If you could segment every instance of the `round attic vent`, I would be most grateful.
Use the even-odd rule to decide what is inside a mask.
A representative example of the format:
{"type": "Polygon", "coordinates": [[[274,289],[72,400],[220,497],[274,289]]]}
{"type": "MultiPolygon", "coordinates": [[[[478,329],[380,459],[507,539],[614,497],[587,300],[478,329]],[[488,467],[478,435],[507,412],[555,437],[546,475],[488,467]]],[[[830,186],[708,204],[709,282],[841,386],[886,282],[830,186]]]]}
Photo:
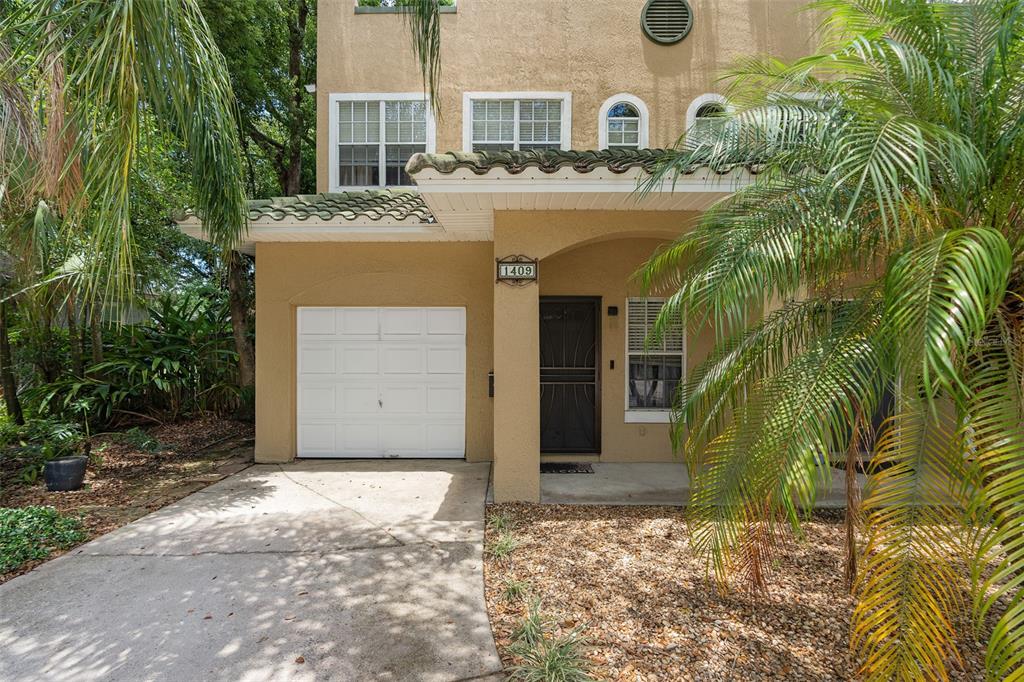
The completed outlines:
{"type": "Polygon", "coordinates": [[[692,10],[687,0],[648,0],[642,11],[641,20],[644,31],[651,40],[660,44],[669,45],[681,41],[691,30],[693,23],[692,10]]]}

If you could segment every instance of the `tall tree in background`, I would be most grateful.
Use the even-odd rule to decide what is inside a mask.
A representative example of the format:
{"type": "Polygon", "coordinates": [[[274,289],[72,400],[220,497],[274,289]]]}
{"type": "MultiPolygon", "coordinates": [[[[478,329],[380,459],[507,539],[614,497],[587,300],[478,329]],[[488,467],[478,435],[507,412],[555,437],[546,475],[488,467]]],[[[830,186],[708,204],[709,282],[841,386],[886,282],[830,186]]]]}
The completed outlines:
{"type": "Polygon", "coordinates": [[[250,169],[250,194],[255,197],[276,194],[292,195],[313,191],[315,184],[315,99],[305,88],[316,79],[316,28],[315,3],[311,0],[202,0],[203,11],[218,46],[225,58],[240,112],[239,123],[250,169]]]}
{"type": "Polygon", "coordinates": [[[823,53],[788,64],[766,57],[746,59],[732,74],[729,98],[735,108],[719,128],[670,155],[655,183],[702,164],[723,170],[738,164],[758,164],[756,179],[702,215],[695,229],[653,257],[643,273],[647,283],[673,291],[657,323],[658,334],[685,319],[697,328],[709,323],[718,333],[718,347],[680,388],[674,418],[677,442],[684,443],[693,483],[689,515],[694,544],[720,579],[770,574],[774,550],[789,525],[795,530],[830,476],[828,456],[847,451],[859,415],[876,415],[888,391],[896,394],[895,412],[876,432],[864,510],[864,546],[851,637],[867,680],[947,679],[958,657],[965,593],[972,595],[977,626],[992,618],[987,663],[992,679],[1024,679],[1024,330],[1024,5],[1021,0],[823,0],[812,5],[826,14],[823,53]],[[789,302],[758,320],[749,313],[770,299],[789,302]]]}
{"type": "MultiPolygon", "coordinates": [[[[85,297],[91,311],[79,318],[91,320],[93,361],[103,357],[98,324],[104,303],[125,310],[132,306],[140,284],[138,262],[139,215],[146,213],[142,158],[154,137],[171,136],[181,150],[180,165],[188,169],[187,196],[215,247],[225,253],[235,246],[246,230],[243,156],[237,130],[235,106],[226,67],[195,0],[150,3],[130,0],[60,0],[4,4],[0,28],[0,109],[0,185],[4,192],[0,222],[15,265],[36,280],[32,291],[44,291],[43,285],[58,281],[68,310],[85,297]]],[[[51,327],[53,297],[39,305],[44,333],[51,327]]],[[[48,364],[41,374],[50,381],[48,364]]]]}

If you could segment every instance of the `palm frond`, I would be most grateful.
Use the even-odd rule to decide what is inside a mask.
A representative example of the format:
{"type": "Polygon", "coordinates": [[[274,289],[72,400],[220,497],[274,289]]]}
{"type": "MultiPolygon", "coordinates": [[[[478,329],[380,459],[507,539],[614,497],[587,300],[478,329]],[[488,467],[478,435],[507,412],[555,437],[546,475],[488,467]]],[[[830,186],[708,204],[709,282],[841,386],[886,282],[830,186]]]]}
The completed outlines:
{"type": "Polygon", "coordinates": [[[887,422],[876,446],[864,509],[868,534],[863,571],[856,585],[860,601],[853,617],[851,643],[863,660],[861,671],[866,681],[948,679],[946,659],[957,658],[955,620],[964,607],[961,596],[965,583],[958,563],[963,521],[962,466],[956,426],[946,414],[937,415],[904,394],[903,404],[907,408],[887,422]]]}

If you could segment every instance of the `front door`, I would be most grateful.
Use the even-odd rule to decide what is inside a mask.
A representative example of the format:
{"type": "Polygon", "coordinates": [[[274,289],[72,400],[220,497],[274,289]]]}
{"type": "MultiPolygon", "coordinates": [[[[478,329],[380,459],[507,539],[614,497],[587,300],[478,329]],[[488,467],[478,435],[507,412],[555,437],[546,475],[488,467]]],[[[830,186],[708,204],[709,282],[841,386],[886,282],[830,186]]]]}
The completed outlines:
{"type": "Polygon", "coordinates": [[[589,297],[540,297],[540,393],[541,451],[545,453],[600,453],[599,413],[600,397],[599,365],[600,345],[600,299],[589,297]]]}

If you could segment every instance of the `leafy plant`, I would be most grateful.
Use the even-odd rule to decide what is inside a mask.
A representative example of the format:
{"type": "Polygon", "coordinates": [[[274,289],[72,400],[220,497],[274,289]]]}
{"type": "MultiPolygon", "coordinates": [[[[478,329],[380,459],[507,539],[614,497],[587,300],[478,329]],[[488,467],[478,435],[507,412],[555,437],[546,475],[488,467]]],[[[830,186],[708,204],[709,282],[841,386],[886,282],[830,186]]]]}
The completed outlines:
{"type": "Polygon", "coordinates": [[[509,532],[502,532],[487,548],[487,552],[494,558],[500,560],[508,557],[519,545],[519,541],[509,532]]]}
{"type": "Polygon", "coordinates": [[[494,512],[487,517],[487,521],[491,528],[497,531],[501,532],[509,530],[511,528],[512,522],[510,515],[504,512],[494,512]]]}
{"type": "Polygon", "coordinates": [[[183,415],[207,412],[226,412],[235,406],[239,393],[237,382],[237,358],[230,326],[228,305],[223,296],[210,298],[192,294],[182,296],[164,295],[147,307],[147,321],[120,329],[113,340],[106,360],[87,369],[85,377],[65,376],[51,383],[26,391],[26,395],[41,411],[107,425],[123,414],[144,414],[174,419],[183,415]]]}
{"type": "Polygon", "coordinates": [[[513,602],[518,601],[526,597],[530,591],[530,584],[528,581],[506,578],[503,582],[503,589],[502,593],[503,599],[507,602],[513,602]]]}
{"type": "Polygon", "coordinates": [[[514,640],[508,651],[519,661],[510,671],[510,679],[525,682],[590,682],[594,679],[589,675],[587,663],[580,650],[587,642],[583,634],[583,625],[564,633],[550,632],[551,622],[541,614],[541,602],[535,599],[529,606],[526,618],[513,636],[514,640]]]}
{"type": "Polygon", "coordinates": [[[0,421],[0,482],[5,477],[13,477],[22,483],[31,484],[38,480],[47,461],[56,458],[83,454],[87,438],[76,424],[49,419],[32,419],[22,426],[9,421],[0,421]]]}
{"type": "Polygon", "coordinates": [[[115,434],[112,438],[115,442],[121,443],[143,452],[150,453],[155,453],[161,451],[163,447],[162,443],[142,429],[134,426],[126,431],[115,434]]]}
{"type": "Polygon", "coordinates": [[[33,560],[44,559],[53,551],[69,548],[85,540],[87,536],[79,520],[59,514],[52,506],[30,506],[21,508],[0,508],[0,573],[16,569],[26,562],[33,560]]]}
{"type": "Polygon", "coordinates": [[[640,275],[646,287],[669,293],[653,333],[656,337],[683,323],[716,331],[718,346],[678,390],[673,440],[686,454],[692,481],[690,519],[694,545],[723,585],[739,574],[757,588],[767,583],[781,534],[799,531],[802,515],[832,474],[822,461],[850,449],[851,435],[876,415],[864,519],[865,530],[852,639],[866,680],[947,679],[949,662],[957,660],[962,589],[971,590],[976,625],[997,614],[986,664],[993,679],[1024,677],[1024,533],[1024,218],[1024,108],[1024,4],[1014,0],[864,2],[823,0],[812,4],[825,15],[822,53],[787,64],[768,57],[743,60],[730,74],[730,109],[721,122],[667,154],[650,187],[702,165],[717,169],[756,164],[754,180],[702,215],[694,229],[652,257],[640,275]],[[959,565],[968,556],[974,584],[967,585],[959,565]],[[751,312],[772,300],[788,302],[755,316],[751,312]],[[885,411],[886,393],[895,394],[895,409],[885,411]]]}

